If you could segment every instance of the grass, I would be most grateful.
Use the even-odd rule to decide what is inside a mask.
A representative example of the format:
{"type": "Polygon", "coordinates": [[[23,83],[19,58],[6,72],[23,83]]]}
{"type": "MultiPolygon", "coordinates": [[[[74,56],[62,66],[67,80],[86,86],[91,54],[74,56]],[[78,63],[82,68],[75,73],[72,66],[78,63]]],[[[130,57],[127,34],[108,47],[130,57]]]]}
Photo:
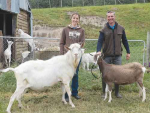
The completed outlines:
{"type": "MultiPolygon", "coordinates": [[[[45,24],[49,26],[68,26],[66,25],[70,24],[70,19],[69,15],[66,14],[69,12],[77,12],[82,16],[98,16],[104,18],[106,18],[106,12],[110,10],[115,11],[116,13],[116,18],[117,22],[123,26],[125,28],[128,39],[132,40],[139,39],[146,41],[147,33],[150,29],[150,20],[149,22],[150,14],[150,3],[144,3],[146,4],[140,3],[142,4],[135,4],[117,5],[110,5],[100,6],[80,7],[66,8],[68,7],[60,8],[52,8],[38,9],[34,9],[32,10],[34,18],[34,25],[39,24],[43,25],[44,24],[45,24]]],[[[89,25],[81,25],[85,30],[85,34],[86,38],[92,38],[97,39],[99,35],[99,31],[101,28],[89,25]]]]}
{"type": "MultiPolygon", "coordinates": [[[[80,67],[79,76],[79,94],[82,98],[79,100],[72,98],[74,104],[75,104],[76,108],[74,110],[69,104],[65,105],[61,102],[62,91],[61,93],[61,91],[60,84],[54,86],[43,92],[35,92],[30,90],[29,89],[27,93],[25,93],[23,99],[22,97],[22,102],[24,106],[26,109],[19,109],[18,107],[18,103],[19,102],[15,101],[12,107],[12,113],[141,113],[149,113],[150,111],[149,104],[150,106],[150,94],[149,96],[150,90],[150,78],[149,74],[145,74],[144,83],[147,93],[147,98],[146,102],[142,103],[141,100],[143,99],[138,96],[138,88],[135,83],[130,85],[124,86],[120,86],[120,92],[124,98],[120,99],[119,99],[114,96],[114,91],[112,94],[112,99],[113,97],[112,103],[109,103],[101,98],[101,91],[102,93],[101,84],[101,79],[96,79],[92,76],[90,71],[86,71],[81,68],[80,67]]],[[[11,81],[14,81],[14,77],[13,73],[9,72],[4,75],[0,75],[0,81],[3,77],[4,78],[0,85],[0,113],[5,113],[10,97],[11,96],[15,89],[15,82],[13,85],[10,81],[11,81]],[[7,87],[7,91],[3,91],[3,86],[7,87]],[[9,79],[9,81],[6,80],[9,79]],[[11,86],[13,87],[8,87],[11,86]]],[[[99,71],[97,70],[93,72],[98,76],[99,76],[99,71]]]]}

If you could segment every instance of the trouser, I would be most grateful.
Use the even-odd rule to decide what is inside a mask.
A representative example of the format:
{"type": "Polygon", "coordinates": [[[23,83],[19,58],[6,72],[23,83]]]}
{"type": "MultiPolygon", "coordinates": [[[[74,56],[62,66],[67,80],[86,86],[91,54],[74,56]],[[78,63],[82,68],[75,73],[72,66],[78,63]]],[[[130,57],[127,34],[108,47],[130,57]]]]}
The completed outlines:
{"type": "MultiPolygon", "coordinates": [[[[77,67],[76,72],[73,77],[72,80],[71,89],[72,87],[72,95],[74,96],[78,95],[78,86],[79,88],[78,81],[78,77],[79,67],[81,63],[81,59],[83,58],[81,58],[77,67]]],[[[65,98],[68,98],[68,94],[66,92],[65,94],[65,98]]]]}
{"type": "MultiPolygon", "coordinates": [[[[121,65],[122,63],[122,61],[121,56],[116,56],[114,57],[105,57],[104,60],[106,63],[111,64],[121,65]]],[[[116,96],[119,92],[119,85],[117,84],[115,84],[115,94],[116,96]]],[[[102,78],[102,85],[103,93],[105,93],[106,84],[102,78]]],[[[102,76],[103,76],[103,75],[102,74],[102,76]]]]}

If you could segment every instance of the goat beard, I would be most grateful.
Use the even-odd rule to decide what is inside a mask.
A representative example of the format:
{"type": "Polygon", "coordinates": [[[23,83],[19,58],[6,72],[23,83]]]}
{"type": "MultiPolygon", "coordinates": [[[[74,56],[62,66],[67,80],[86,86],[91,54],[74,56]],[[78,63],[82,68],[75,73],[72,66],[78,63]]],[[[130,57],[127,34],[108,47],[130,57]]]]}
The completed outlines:
{"type": "Polygon", "coordinates": [[[75,57],[74,66],[76,69],[78,65],[79,64],[79,60],[76,58],[75,57]]]}

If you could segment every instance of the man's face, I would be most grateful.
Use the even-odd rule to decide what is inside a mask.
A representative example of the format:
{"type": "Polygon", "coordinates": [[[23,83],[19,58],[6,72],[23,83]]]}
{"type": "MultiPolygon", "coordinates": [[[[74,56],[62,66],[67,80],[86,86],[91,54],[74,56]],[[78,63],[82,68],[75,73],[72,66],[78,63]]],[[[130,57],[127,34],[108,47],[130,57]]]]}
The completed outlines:
{"type": "Polygon", "coordinates": [[[115,25],[115,17],[114,13],[108,13],[107,15],[107,19],[108,23],[113,25],[114,23],[115,25]]]}

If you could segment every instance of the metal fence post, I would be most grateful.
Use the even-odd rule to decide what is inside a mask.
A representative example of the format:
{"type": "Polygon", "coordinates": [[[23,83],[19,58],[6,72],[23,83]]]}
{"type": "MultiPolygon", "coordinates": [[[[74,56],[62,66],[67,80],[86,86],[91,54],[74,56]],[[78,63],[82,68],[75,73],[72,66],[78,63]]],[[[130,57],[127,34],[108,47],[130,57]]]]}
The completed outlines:
{"type": "Polygon", "coordinates": [[[147,35],[147,50],[146,63],[147,68],[149,65],[149,60],[150,48],[150,32],[148,30],[147,35]]]}

